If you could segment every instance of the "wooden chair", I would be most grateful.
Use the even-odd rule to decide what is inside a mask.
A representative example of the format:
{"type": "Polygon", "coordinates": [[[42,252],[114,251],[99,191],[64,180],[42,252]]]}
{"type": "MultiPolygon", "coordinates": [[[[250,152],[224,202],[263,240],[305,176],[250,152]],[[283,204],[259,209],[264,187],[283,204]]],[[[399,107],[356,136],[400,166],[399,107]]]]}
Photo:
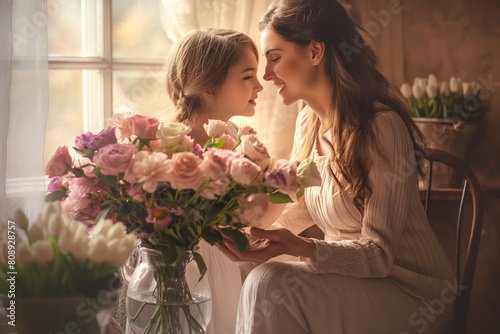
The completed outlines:
{"type": "Polygon", "coordinates": [[[434,163],[439,162],[458,170],[463,177],[458,215],[457,228],[455,258],[455,273],[458,286],[463,285],[466,290],[458,290],[455,302],[455,314],[454,321],[448,330],[452,329],[454,333],[465,334],[467,313],[469,304],[474,275],[477,256],[481,233],[481,229],[483,217],[483,202],[481,189],[476,176],[464,162],[452,154],[440,150],[432,149],[427,149],[424,153],[424,159],[428,161],[427,189],[425,191],[425,208],[427,215],[431,204],[432,172],[434,163]],[[465,248],[465,264],[462,269],[461,257],[462,251],[462,232],[463,228],[462,223],[464,203],[469,192],[471,196],[473,212],[469,238],[465,248]]]}

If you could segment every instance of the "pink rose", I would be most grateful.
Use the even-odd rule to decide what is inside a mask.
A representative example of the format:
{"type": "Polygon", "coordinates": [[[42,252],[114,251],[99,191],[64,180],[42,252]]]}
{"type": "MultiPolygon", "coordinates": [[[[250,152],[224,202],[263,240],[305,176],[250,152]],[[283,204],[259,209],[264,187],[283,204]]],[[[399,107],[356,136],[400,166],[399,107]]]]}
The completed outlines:
{"type": "Polygon", "coordinates": [[[109,144],[98,150],[94,157],[94,162],[97,166],[101,168],[101,173],[105,175],[116,175],[127,170],[137,149],[135,145],[129,144],[109,144]]]}
{"type": "Polygon", "coordinates": [[[227,161],[229,156],[223,152],[226,150],[213,149],[206,152],[201,163],[200,163],[199,167],[204,173],[206,175],[213,180],[218,180],[224,176],[228,174],[228,168],[227,161]]]}
{"type": "Polygon", "coordinates": [[[245,206],[239,211],[239,216],[241,223],[252,226],[259,227],[261,224],[261,220],[268,208],[268,195],[264,193],[256,193],[248,195],[243,201],[239,202],[245,206]]]}
{"type": "Polygon", "coordinates": [[[237,182],[243,185],[250,185],[258,176],[261,172],[261,168],[255,163],[245,158],[237,158],[231,161],[230,174],[233,179],[237,182]]]}
{"type": "Polygon", "coordinates": [[[77,137],[75,141],[75,148],[82,149],[87,148],[95,151],[109,144],[117,143],[116,132],[114,126],[100,131],[97,135],[93,135],[90,131],[77,137]]]}
{"type": "Polygon", "coordinates": [[[155,139],[157,134],[158,128],[160,123],[158,119],[154,117],[136,114],[136,115],[131,116],[130,120],[131,122],[132,134],[140,138],[147,139],[155,139]]]}
{"type": "Polygon", "coordinates": [[[136,153],[125,173],[125,179],[131,182],[141,183],[144,190],[150,193],[154,192],[157,188],[159,182],[168,181],[172,168],[172,163],[165,154],[158,152],[150,152],[142,151],[137,153],[136,153]]]}
{"type": "Polygon", "coordinates": [[[237,144],[237,143],[232,137],[227,134],[223,134],[219,139],[219,141],[222,140],[226,141],[225,142],[221,148],[223,149],[232,150],[237,144]]]}
{"type": "Polygon", "coordinates": [[[271,187],[277,188],[280,192],[291,195],[295,195],[298,189],[297,176],[297,162],[290,162],[287,160],[281,159],[277,161],[277,162],[273,170],[269,172],[267,172],[265,177],[271,187]]]}
{"type": "Polygon", "coordinates": [[[219,196],[223,195],[229,188],[231,184],[231,182],[228,178],[224,177],[220,179],[219,180],[210,182],[208,186],[205,188],[201,194],[201,196],[207,199],[212,200],[216,199],[219,196]]]}
{"type": "Polygon", "coordinates": [[[122,112],[114,114],[113,117],[107,120],[107,124],[111,127],[115,127],[116,136],[119,141],[123,142],[127,139],[132,135],[132,128],[131,117],[136,114],[136,112],[128,111],[126,112],[122,112]]]}
{"type": "Polygon", "coordinates": [[[240,138],[246,135],[256,135],[256,131],[253,128],[253,127],[246,125],[240,125],[239,129],[238,130],[238,137],[240,138]]]}
{"type": "Polygon", "coordinates": [[[66,198],[61,202],[61,209],[63,214],[70,219],[74,219],[79,217],[82,212],[86,211],[89,207],[91,203],[87,196],[89,192],[90,193],[94,193],[97,191],[94,185],[89,181],[83,178],[73,178],[70,183],[70,189],[68,193],[66,198]]]}
{"type": "Polygon", "coordinates": [[[133,185],[127,184],[126,191],[128,196],[129,196],[134,200],[138,202],[145,202],[141,188],[139,185],[133,185]]]}
{"type": "Polygon", "coordinates": [[[227,127],[226,123],[220,120],[208,119],[208,124],[204,124],[204,128],[206,132],[209,137],[218,137],[222,136],[225,132],[227,127]]]}
{"type": "Polygon", "coordinates": [[[267,167],[270,159],[270,156],[266,148],[263,143],[258,140],[256,135],[246,135],[241,138],[241,151],[247,156],[251,159],[257,162],[262,166],[267,167]]]}
{"type": "Polygon", "coordinates": [[[72,160],[68,150],[68,146],[60,146],[56,151],[53,157],[49,161],[46,167],[45,171],[49,178],[66,174],[68,166],[71,166],[72,160]]]}
{"type": "Polygon", "coordinates": [[[180,190],[185,189],[189,189],[198,190],[200,187],[207,179],[203,172],[199,167],[202,160],[194,154],[190,152],[180,152],[178,153],[174,153],[172,157],[172,170],[168,180],[172,188],[180,190]]]}

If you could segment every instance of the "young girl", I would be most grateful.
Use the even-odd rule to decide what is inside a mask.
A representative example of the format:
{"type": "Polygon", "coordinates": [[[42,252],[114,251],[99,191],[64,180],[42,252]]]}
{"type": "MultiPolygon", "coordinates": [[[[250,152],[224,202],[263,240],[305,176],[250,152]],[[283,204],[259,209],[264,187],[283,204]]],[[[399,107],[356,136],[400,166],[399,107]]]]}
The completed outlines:
{"type": "MultiPolygon", "coordinates": [[[[230,30],[210,29],[205,31],[193,31],[181,38],[173,47],[166,62],[166,87],[169,95],[176,106],[177,112],[175,121],[185,123],[192,128],[190,135],[196,143],[202,145],[209,139],[203,126],[210,118],[227,122],[232,116],[253,116],[257,97],[262,88],[257,78],[258,54],[254,42],[245,34],[230,30]]],[[[212,313],[210,322],[206,331],[207,334],[235,334],[236,317],[239,297],[242,285],[242,279],[239,265],[229,260],[215,247],[201,239],[199,252],[207,265],[206,277],[210,285],[212,296],[212,313]]],[[[116,317],[123,327],[126,321],[125,304],[126,283],[124,285],[116,317]]],[[[228,141],[233,140],[236,145],[238,128],[229,121],[227,131],[228,141]]],[[[131,331],[127,327],[126,334],[131,331]]]]}
{"type": "Polygon", "coordinates": [[[276,223],[287,228],[271,230],[252,229],[252,235],[263,240],[242,254],[230,243],[219,247],[232,258],[261,263],[279,254],[289,254],[301,257],[302,263],[265,263],[254,269],[246,279],[240,299],[236,334],[293,333],[439,333],[450,319],[455,295],[452,269],[448,259],[428,223],[419,195],[418,178],[421,168],[417,162],[422,138],[405,106],[376,67],[376,56],[360,35],[360,29],[352,21],[343,7],[336,0],[280,0],[273,3],[261,19],[261,50],[266,58],[265,80],[273,80],[285,105],[303,99],[308,105],[298,116],[294,146],[294,157],[300,160],[310,156],[314,158],[323,180],[322,186],[307,188],[302,200],[287,207],[276,223]],[[324,232],[324,241],[295,235],[315,224],[324,232]]]}
{"type": "MultiPolygon", "coordinates": [[[[258,54],[256,47],[252,40],[245,34],[230,30],[211,29],[206,31],[194,31],[183,37],[172,49],[166,64],[167,77],[166,81],[168,93],[177,108],[176,120],[188,125],[193,129],[189,135],[201,146],[209,139],[203,126],[210,118],[227,122],[232,116],[254,116],[257,95],[263,89],[257,78],[258,54]]],[[[235,334],[236,316],[239,296],[242,284],[239,265],[231,261],[216,248],[202,240],[200,244],[200,252],[204,259],[208,269],[206,275],[210,285],[212,294],[212,316],[206,334],[235,334]]],[[[229,123],[227,133],[236,143],[238,130],[233,123],[229,123]]]]}

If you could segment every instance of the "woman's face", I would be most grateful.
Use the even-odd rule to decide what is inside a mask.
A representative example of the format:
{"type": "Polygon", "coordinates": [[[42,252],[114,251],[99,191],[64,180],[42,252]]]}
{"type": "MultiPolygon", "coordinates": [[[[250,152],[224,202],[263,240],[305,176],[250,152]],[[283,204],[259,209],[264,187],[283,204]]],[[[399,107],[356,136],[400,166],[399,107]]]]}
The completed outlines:
{"type": "Polygon", "coordinates": [[[255,112],[256,101],[258,94],[263,88],[257,77],[257,70],[258,62],[256,56],[249,47],[245,47],[239,60],[236,64],[229,69],[228,74],[223,84],[215,95],[215,108],[214,112],[221,116],[220,119],[227,120],[234,116],[253,116],[255,112]]]}
{"type": "Polygon", "coordinates": [[[261,34],[261,50],[266,59],[266,65],[265,69],[264,80],[271,81],[277,86],[279,94],[282,98],[283,104],[288,105],[293,103],[300,99],[306,99],[313,89],[317,74],[311,60],[309,47],[302,48],[294,43],[287,41],[270,27],[264,30],[261,34]]]}

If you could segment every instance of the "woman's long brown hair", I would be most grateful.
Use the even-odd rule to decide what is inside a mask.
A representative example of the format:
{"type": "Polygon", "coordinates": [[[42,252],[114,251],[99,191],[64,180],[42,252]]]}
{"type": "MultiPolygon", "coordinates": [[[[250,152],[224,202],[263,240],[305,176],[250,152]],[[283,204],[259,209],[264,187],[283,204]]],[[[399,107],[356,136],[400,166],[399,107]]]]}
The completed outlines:
{"type": "MultiPolygon", "coordinates": [[[[362,29],[354,23],[342,5],[334,0],[277,0],[270,5],[260,21],[260,32],[269,27],[288,41],[305,48],[312,41],[323,42],[325,46],[325,68],[333,87],[330,112],[321,125],[319,119],[314,113],[307,121],[306,131],[299,147],[294,148],[296,158],[303,159],[310,155],[320,126],[322,134],[329,131],[334,143],[330,145],[329,164],[330,175],[334,178],[340,189],[351,191],[355,207],[363,214],[365,200],[371,195],[371,188],[368,179],[368,162],[367,147],[374,142],[373,123],[377,110],[377,102],[398,113],[405,124],[413,142],[417,161],[420,162],[423,144],[423,136],[414,123],[398,89],[387,80],[377,69],[377,58],[373,50],[363,39],[360,33],[362,29]],[[334,165],[338,169],[342,183],[333,171],[334,165]]],[[[418,169],[419,175],[423,175],[422,167],[419,162],[418,169]]]]}

